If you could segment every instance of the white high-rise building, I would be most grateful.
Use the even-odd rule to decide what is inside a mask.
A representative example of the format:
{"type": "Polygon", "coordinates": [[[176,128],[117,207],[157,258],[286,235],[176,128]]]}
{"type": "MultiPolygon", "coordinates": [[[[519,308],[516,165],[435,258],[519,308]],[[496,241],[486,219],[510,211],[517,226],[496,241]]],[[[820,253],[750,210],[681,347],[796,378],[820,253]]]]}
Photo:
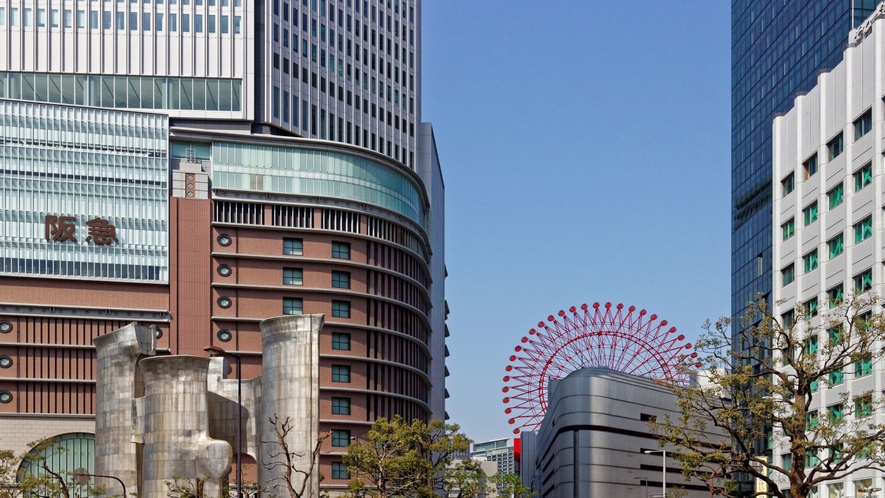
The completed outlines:
{"type": "Polygon", "coordinates": [[[324,139],[366,147],[416,170],[421,106],[421,0],[100,0],[11,0],[0,3],[0,98],[145,110],[161,110],[172,118],[171,126],[208,127],[324,139]]]}
{"type": "MultiPolygon", "coordinates": [[[[820,74],[817,85],[809,92],[796,98],[794,108],[773,121],[773,259],[776,271],[772,299],[774,316],[781,317],[787,326],[795,321],[800,309],[810,318],[810,327],[825,328],[825,310],[851,295],[885,294],[885,273],[882,262],[885,257],[885,228],[882,208],[885,201],[885,165],[882,152],[885,147],[885,102],[885,66],[881,54],[885,46],[885,23],[880,18],[884,12],[880,9],[852,35],[842,62],[830,71],[820,74]]],[[[885,368],[881,362],[861,360],[833,373],[814,396],[812,410],[837,416],[854,411],[843,405],[842,394],[882,393],[885,368]]],[[[861,496],[864,490],[883,486],[882,477],[870,470],[859,472],[840,482],[821,485],[819,496],[861,496]]],[[[775,444],[772,457],[776,465],[799,465],[803,462],[784,462],[790,455],[775,444]]],[[[809,339],[809,349],[823,348],[826,338],[809,339]]],[[[885,415],[878,411],[872,414],[875,423],[885,422],[885,415]]],[[[882,312],[880,305],[871,311],[882,312]]]]}

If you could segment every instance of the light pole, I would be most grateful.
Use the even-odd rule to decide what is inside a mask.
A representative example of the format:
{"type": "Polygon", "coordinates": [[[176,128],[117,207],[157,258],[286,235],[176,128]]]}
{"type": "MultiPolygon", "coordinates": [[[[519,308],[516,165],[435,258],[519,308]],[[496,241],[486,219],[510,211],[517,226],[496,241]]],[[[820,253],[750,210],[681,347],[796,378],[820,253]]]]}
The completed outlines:
{"type": "Polygon", "coordinates": [[[666,498],[666,450],[644,450],[643,453],[648,454],[658,453],[662,453],[662,460],[663,464],[662,469],[662,498],[666,498]]]}
{"type": "Polygon", "coordinates": [[[123,498],[127,498],[127,492],[125,484],[120,478],[114,476],[106,475],[89,474],[83,468],[79,468],[74,471],[74,477],[79,484],[87,484],[89,480],[88,477],[96,477],[108,479],[113,479],[120,483],[123,491],[123,498]]]}
{"type": "Polygon", "coordinates": [[[237,442],[236,465],[236,476],[237,498],[242,498],[242,462],[241,458],[242,442],[242,383],[241,360],[241,355],[234,353],[230,353],[219,347],[215,346],[208,346],[203,349],[211,355],[222,356],[230,356],[236,358],[237,372],[237,419],[236,438],[237,442]]]}
{"type": "Polygon", "coordinates": [[[639,479],[641,484],[645,483],[644,484],[645,488],[645,497],[647,498],[649,497],[648,490],[648,479],[645,477],[636,476],[638,477],[634,477],[634,479],[639,479]]]}

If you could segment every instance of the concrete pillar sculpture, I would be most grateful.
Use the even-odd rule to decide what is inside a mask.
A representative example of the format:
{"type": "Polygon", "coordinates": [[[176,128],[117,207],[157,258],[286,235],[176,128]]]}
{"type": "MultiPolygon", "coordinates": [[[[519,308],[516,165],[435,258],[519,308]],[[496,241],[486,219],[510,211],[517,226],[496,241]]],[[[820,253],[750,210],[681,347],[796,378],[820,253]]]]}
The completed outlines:
{"type": "MultiPolygon", "coordinates": [[[[134,323],[94,339],[98,363],[98,372],[96,384],[97,409],[95,439],[95,474],[115,476],[126,484],[127,491],[138,493],[137,445],[132,440],[133,423],[132,410],[133,397],[141,396],[142,385],[137,368],[138,359],[155,353],[156,341],[153,329],[134,323]]],[[[116,480],[96,478],[95,485],[105,485],[108,496],[123,494],[122,488],[116,480]]]]}
{"type": "Polygon", "coordinates": [[[232,457],[231,445],[225,441],[212,439],[208,434],[209,422],[207,380],[210,358],[190,356],[165,356],[142,360],[139,364],[143,375],[145,388],[144,398],[138,399],[135,406],[141,423],[139,428],[144,440],[141,498],[167,498],[168,489],[165,482],[171,482],[175,476],[179,476],[179,485],[194,486],[201,480],[204,498],[220,498],[222,479],[229,473],[232,457]]]}
{"type": "MultiPolygon", "coordinates": [[[[259,482],[268,489],[268,495],[287,496],[287,492],[283,484],[285,466],[276,465],[282,462],[281,449],[273,425],[267,420],[276,414],[281,421],[289,417],[292,428],[285,440],[290,452],[295,453],[293,464],[297,469],[306,471],[310,466],[313,450],[319,432],[319,332],[323,325],[323,315],[291,315],[268,319],[260,322],[263,344],[263,373],[261,377],[262,410],[257,424],[260,437],[260,450],[259,482]]],[[[306,489],[306,496],[319,496],[319,470],[315,470],[306,489]]]]}

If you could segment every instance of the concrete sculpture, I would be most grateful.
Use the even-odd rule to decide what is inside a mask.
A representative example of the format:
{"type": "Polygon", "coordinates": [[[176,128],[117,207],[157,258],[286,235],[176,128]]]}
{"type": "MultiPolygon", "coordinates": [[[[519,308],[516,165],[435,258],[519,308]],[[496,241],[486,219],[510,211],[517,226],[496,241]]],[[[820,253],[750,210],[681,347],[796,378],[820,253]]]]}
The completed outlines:
{"type": "MultiPolygon", "coordinates": [[[[323,315],[293,315],[267,319],[260,324],[263,343],[262,376],[242,381],[242,405],[237,404],[237,379],[224,379],[224,359],[189,356],[155,356],[154,330],[134,323],[94,340],[98,356],[95,474],[117,477],[142,498],[167,498],[167,484],[175,479],[201,483],[203,498],[220,498],[223,480],[231,470],[232,457],[237,452],[237,422],[242,421],[242,454],[251,456],[258,465],[259,486],[278,496],[285,496],[283,467],[273,465],[279,453],[274,427],[267,420],[275,414],[291,417],[295,425],[285,441],[291,451],[309,458],[318,435],[319,377],[319,333],[323,324],[323,315]]],[[[108,494],[122,494],[122,489],[114,479],[97,479],[96,484],[107,486],[108,494]]],[[[319,480],[312,475],[307,489],[318,493],[319,480]]],[[[309,463],[296,460],[294,464],[307,468],[309,463]]]]}

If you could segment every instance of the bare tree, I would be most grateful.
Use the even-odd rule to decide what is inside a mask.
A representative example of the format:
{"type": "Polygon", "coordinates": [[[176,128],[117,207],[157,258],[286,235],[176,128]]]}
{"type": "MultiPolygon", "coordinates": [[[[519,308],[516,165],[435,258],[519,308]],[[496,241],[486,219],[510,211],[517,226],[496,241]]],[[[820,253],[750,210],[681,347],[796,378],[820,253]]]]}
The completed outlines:
{"type": "Polygon", "coordinates": [[[690,385],[671,385],[677,396],[680,415],[677,420],[666,419],[653,424],[662,441],[680,448],[671,454],[683,465],[686,476],[701,479],[717,494],[734,497],[737,492],[734,476],[740,473],[765,484],[767,489],[755,491],[752,496],[805,498],[821,483],[840,481],[861,470],[885,468],[885,426],[875,423],[873,414],[882,410],[884,399],[874,392],[829,392],[830,399],[837,397],[839,402],[819,411],[816,407],[817,390],[841,384],[845,375],[869,375],[884,352],[878,345],[885,341],[885,319],[871,310],[880,303],[875,295],[831,303],[831,308],[817,319],[817,310],[797,308],[798,320],[773,316],[764,300],[751,304],[738,330],[732,330],[728,317],[711,324],[696,344],[708,382],[690,385]],[[726,435],[724,439],[710,440],[708,427],[715,427],[726,435]]]}
{"type": "Polygon", "coordinates": [[[267,420],[273,425],[275,432],[275,441],[271,442],[279,446],[279,451],[269,454],[271,462],[263,465],[269,470],[277,470],[282,469],[282,476],[272,479],[270,483],[281,480],[290,498],[303,498],[309,491],[307,487],[318,465],[318,459],[323,442],[331,436],[331,432],[320,433],[311,452],[310,463],[306,469],[299,468],[295,459],[302,459],[306,453],[297,453],[290,447],[287,438],[293,429],[293,420],[288,416],[281,420],[279,415],[275,414],[267,420]]]}

